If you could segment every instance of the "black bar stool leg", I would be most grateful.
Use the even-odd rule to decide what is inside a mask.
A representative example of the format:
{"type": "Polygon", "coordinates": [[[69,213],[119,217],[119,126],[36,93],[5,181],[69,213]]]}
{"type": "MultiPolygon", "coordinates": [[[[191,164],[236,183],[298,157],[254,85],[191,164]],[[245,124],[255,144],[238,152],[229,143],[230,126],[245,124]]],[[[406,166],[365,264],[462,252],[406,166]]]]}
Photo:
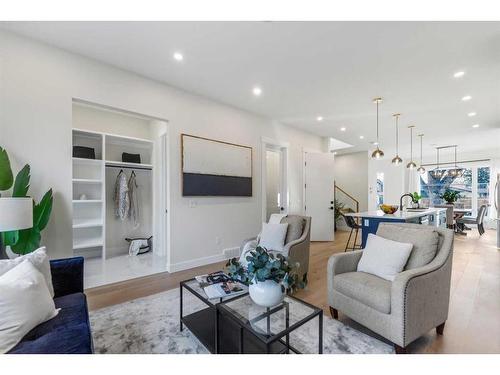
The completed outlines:
{"type": "Polygon", "coordinates": [[[352,236],[353,228],[351,228],[350,234],[347,242],[345,248],[344,252],[346,252],[348,248],[351,237],[352,236]]]}

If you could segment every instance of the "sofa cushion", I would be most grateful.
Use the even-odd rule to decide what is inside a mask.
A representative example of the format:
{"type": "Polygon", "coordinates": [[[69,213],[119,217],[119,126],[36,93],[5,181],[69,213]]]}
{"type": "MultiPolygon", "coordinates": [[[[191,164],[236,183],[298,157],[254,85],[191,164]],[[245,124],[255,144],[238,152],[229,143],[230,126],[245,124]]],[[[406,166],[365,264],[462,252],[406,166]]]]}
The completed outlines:
{"type": "Polygon", "coordinates": [[[92,342],[86,298],[83,293],[76,293],[54,299],[55,306],[61,309],[57,317],[39,325],[32,330],[24,337],[20,343],[9,352],[13,354],[18,353],[92,353],[92,342]]]}
{"type": "Polygon", "coordinates": [[[292,241],[299,239],[302,235],[305,221],[303,217],[298,215],[289,215],[282,218],[281,221],[282,224],[287,223],[288,227],[286,236],[285,241],[285,245],[292,241]]]}
{"type": "Polygon", "coordinates": [[[436,255],[438,249],[439,235],[435,229],[429,226],[421,225],[417,227],[406,227],[398,225],[380,225],[377,231],[377,235],[395,241],[412,243],[413,247],[412,251],[404,269],[407,270],[418,268],[426,265],[432,261],[436,255]]]}
{"type": "Polygon", "coordinates": [[[333,276],[333,288],[340,293],[346,296],[356,300],[382,313],[390,314],[391,308],[391,282],[374,275],[362,272],[349,272],[333,276]]]}

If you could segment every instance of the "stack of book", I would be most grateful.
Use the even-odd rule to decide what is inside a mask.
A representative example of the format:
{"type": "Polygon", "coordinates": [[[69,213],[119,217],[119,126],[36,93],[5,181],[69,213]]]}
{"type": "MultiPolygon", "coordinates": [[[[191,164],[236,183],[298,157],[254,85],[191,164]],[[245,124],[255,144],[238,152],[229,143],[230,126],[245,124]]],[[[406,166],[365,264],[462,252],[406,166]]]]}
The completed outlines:
{"type": "Polygon", "coordinates": [[[248,290],[247,286],[239,282],[232,280],[231,278],[221,271],[210,274],[197,276],[195,277],[199,284],[203,289],[205,293],[209,299],[218,298],[231,297],[246,293],[248,290]]]}

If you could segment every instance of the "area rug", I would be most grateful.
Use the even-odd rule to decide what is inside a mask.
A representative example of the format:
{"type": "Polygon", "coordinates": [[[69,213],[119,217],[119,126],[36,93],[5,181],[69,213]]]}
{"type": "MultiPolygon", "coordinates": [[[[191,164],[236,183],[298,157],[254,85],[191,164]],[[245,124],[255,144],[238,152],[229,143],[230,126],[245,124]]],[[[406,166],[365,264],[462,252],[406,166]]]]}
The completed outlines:
{"type": "MultiPolygon", "coordinates": [[[[186,327],[181,333],[179,329],[179,289],[169,291],[134,300],[124,303],[93,311],[90,314],[95,349],[95,353],[126,354],[208,354],[207,350],[186,327]]],[[[323,351],[330,354],[367,353],[375,354],[392,353],[393,350],[391,346],[375,338],[371,337],[325,315],[323,326],[323,351]]],[[[294,332],[290,340],[296,348],[305,353],[317,353],[318,319],[314,319],[294,332]]],[[[205,307],[203,303],[186,292],[184,298],[185,314],[205,307]]]]}

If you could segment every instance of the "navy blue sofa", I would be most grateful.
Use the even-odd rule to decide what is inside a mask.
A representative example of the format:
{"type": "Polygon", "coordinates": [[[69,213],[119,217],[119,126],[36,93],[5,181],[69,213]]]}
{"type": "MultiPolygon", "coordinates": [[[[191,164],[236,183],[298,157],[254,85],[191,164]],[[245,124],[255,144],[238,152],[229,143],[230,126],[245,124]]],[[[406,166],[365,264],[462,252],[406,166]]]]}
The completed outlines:
{"type": "Polygon", "coordinates": [[[84,259],[79,257],[50,261],[53,285],[55,293],[54,301],[56,308],[61,308],[59,314],[54,318],[37,326],[26,335],[19,344],[12,349],[8,354],[93,354],[93,346],[86,297],[83,291],[83,275],[84,259]]]}

